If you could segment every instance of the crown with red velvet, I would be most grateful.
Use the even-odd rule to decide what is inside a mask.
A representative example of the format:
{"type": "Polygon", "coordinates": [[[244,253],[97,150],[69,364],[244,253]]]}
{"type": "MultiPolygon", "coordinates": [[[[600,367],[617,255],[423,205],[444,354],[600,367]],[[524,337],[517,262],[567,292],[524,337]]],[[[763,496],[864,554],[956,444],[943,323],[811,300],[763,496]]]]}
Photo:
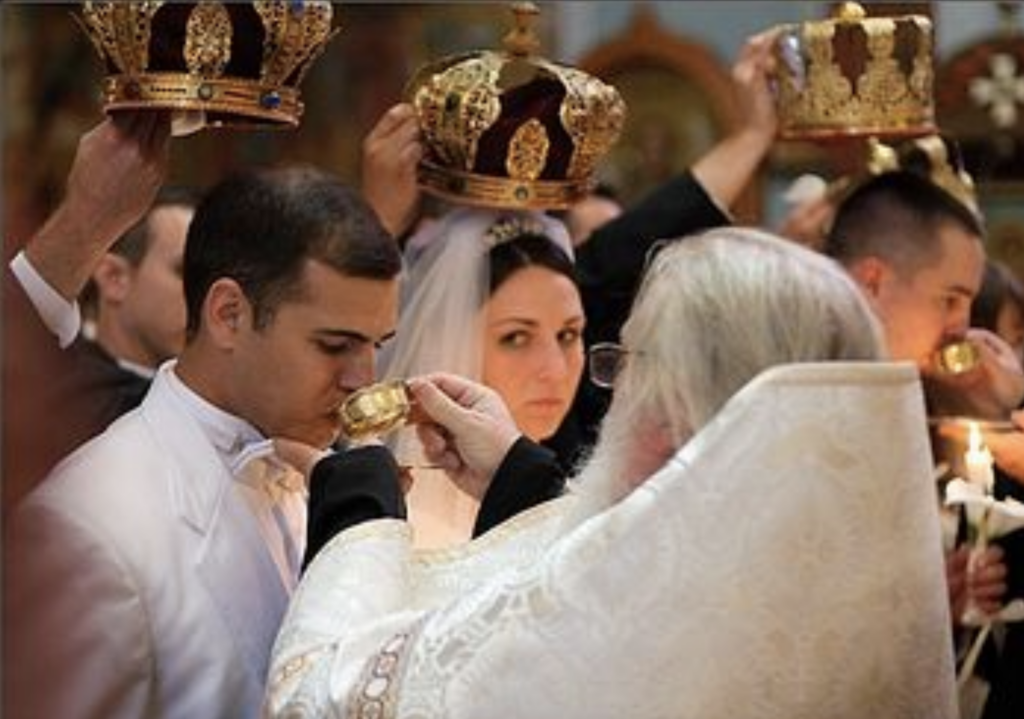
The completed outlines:
{"type": "Polygon", "coordinates": [[[420,166],[419,184],[430,193],[463,204],[505,208],[555,209],[569,206],[592,188],[596,166],[620,136],[625,119],[625,104],[615,88],[577,69],[535,56],[539,44],[530,25],[538,10],[532,3],[513,3],[516,28],[504,38],[505,51],[479,51],[447,57],[420,69],[409,84],[408,97],[415,106],[427,152],[420,166]]]}
{"type": "Polygon", "coordinates": [[[103,83],[103,104],[106,111],[146,108],[171,110],[191,127],[178,129],[177,135],[208,125],[297,127],[303,108],[298,87],[304,75],[334,34],[330,1],[265,0],[254,2],[117,2],[84,2],[80,21],[105,64],[107,74],[103,83]]]}

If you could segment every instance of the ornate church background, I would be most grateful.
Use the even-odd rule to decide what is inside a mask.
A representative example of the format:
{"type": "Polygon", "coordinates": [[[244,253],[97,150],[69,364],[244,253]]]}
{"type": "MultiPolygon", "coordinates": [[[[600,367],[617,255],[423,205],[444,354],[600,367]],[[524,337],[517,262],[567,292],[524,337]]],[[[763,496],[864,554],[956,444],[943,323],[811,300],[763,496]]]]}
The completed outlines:
{"type": "MultiPolygon", "coordinates": [[[[602,170],[606,179],[624,189],[627,201],[686,166],[740,121],[729,87],[729,68],[745,37],[774,25],[828,17],[835,2],[717,0],[713,2],[541,2],[542,53],[551,58],[578,64],[619,86],[631,108],[624,139],[602,170]]],[[[421,63],[453,52],[498,46],[511,21],[505,3],[359,3],[341,3],[334,8],[341,30],[302,84],[306,113],[298,131],[207,131],[173,141],[171,182],[207,186],[237,166],[298,161],[324,165],[357,184],[361,140],[384,110],[401,98],[405,82],[421,63]]],[[[960,2],[864,3],[869,14],[927,13],[936,30],[936,101],[940,128],[960,141],[989,220],[991,254],[1011,263],[1024,277],[1024,19],[1020,2],[960,2]]],[[[90,44],[73,19],[77,4],[7,3],[0,5],[0,95],[2,102],[3,163],[2,226],[6,258],[19,248],[57,202],[79,136],[101,118],[97,97],[102,70],[90,44]]],[[[781,190],[797,175],[808,170],[833,178],[849,170],[850,154],[803,143],[780,143],[737,209],[740,221],[772,223],[779,217],[781,190]]]]}

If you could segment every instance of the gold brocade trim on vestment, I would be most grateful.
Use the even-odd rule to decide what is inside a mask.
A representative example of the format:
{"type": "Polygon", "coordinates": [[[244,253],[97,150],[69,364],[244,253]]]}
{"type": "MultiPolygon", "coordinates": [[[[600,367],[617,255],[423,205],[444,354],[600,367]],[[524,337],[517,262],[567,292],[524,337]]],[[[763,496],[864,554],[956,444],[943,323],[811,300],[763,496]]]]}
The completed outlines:
{"type": "Polygon", "coordinates": [[[392,719],[396,716],[399,682],[408,654],[409,647],[422,626],[423,621],[419,621],[408,630],[395,635],[374,655],[367,662],[360,678],[354,687],[349,702],[348,719],[392,719]]]}
{"type": "Polygon", "coordinates": [[[333,537],[314,557],[306,573],[310,571],[313,564],[322,556],[345,550],[351,545],[359,543],[371,538],[405,540],[411,547],[412,535],[412,529],[410,524],[405,520],[393,518],[383,518],[364,522],[346,529],[333,537]]]}
{"type": "MultiPolygon", "coordinates": [[[[444,564],[490,551],[493,546],[505,542],[519,534],[528,532],[536,525],[542,524],[553,516],[563,512],[567,503],[576,500],[570,493],[542,503],[521,512],[481,536],[457,546],[433,549],[421,549],[414,552],[412,558],[414,564],[426,567],[436,564],[444,564]]],[[[365,522],[346,529],[331,539],[313,559],[307,573],[321,556],[347,550],[353,545],[361,543],[369,539],[386,540],[402,540],[412,547],[412,525],[404,519],[386,518],[365,522]]]]}

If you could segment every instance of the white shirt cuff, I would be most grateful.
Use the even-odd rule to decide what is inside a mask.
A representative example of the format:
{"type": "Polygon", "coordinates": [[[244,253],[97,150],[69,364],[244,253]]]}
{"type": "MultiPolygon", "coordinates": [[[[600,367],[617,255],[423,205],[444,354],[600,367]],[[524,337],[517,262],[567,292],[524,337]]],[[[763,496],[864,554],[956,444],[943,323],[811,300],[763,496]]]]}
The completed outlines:
{"type": "Polygon", "coordinates": [[[73,342],[81,327],[81,314],[77,301],[70,302],[58,293],[37,271],[21,250],[11,262],[10,267],[41,319],[47,327],[58,339],[61,348],[65,348],[73,342]]]}

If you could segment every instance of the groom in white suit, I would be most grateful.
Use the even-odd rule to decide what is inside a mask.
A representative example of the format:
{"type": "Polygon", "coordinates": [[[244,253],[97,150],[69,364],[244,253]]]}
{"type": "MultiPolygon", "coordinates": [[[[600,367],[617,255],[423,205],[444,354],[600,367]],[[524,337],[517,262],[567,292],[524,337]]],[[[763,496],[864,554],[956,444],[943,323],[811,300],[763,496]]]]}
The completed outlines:
{"type": "Polygon", "coordinates": [[[5,663],[8,712],[24,717],[252,717],[259,713],[271,645],[297,577],[305,530],[305,488],[302,478],[272,461],[267,437],[285,435],[323,448],[337,438],[337,409],[351,391],[373,380],[375,346],[392,334],[396,321],[399,256],[395,244],[364,200],[330,176],[307,168],[238,174],[214,188],[197,210],[186,245],[184,279],[188,313],[188,344],[179,359],[163,366],[142,406],[63,462],[15,513],[11,537],[17,565],[7,581],[10,650],[5,663]]]}

